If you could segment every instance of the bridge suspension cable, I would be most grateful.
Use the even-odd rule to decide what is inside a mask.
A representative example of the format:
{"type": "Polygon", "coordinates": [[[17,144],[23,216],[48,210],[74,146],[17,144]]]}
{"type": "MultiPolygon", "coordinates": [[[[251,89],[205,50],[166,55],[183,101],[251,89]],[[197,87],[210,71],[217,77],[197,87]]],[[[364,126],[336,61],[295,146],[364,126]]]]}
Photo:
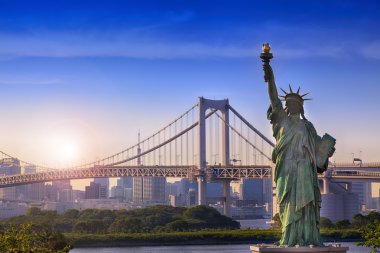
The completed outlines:
{"type": "Polygon", "coordinates": [[[271,141],[264,135],[258,130],[254,127],[240,114],[230,105],[228,105],[229,108],[233,113],[235,115],[242,121],[253,131],[258,135],[270,145],[273,147],[276,145],[271,141]]]}
{"type": "MultiPolygon", "coordinates": [[[[216,112],[216,116],[221,120],[235,133],[242,139],[257,151],[262,155],[268,159],[270,162],[272,158],[267,155],[254,144],[248,139],[242,135],[242,133],[238,131],[235,127],[231,126],[229,123],[225,122],[221,116],[216,112]]],[[[239,149],[242,150],[242,148],[240,148],[241,145],[239,145],[239,149]]],[[[242,156],[241,152],[240,152],[241,156],[242,156]]]]}
{"type": "MultiPolygon", "coordinates": [[[[195,127],[198,125],[197,117],[194,116],[198,104],[195,104],[186,111],[164,127],[143,140],[139,139],[137,143],[113,155],[91,162],[63,169],[74,169],[89,168],[97,166],[114,166],[122,164],[129,165],[188,165],[197,165],[199,155],[197,145],[198,128],[195,127]]],[[[233,122],[224,122],[223,118],[217,113],[215,109],[209,110],[206,116],[206,125],[209,129],[206,134],[207,144],[207,160],[208,164],[217,164],[222,163],[220,154],[222,150],[220,138],[221,132],[219,128],[224,124],[231,129],[230,138],[230,149],[234,161],[239,160],[242,165],[241,159],[245,156],[245,163],[250,165],[251,155],[257,164],[257,153],[269,160],[270,156],[263,151],[264,142],[273,147],[273,143],[254,127],[241,115],[232,107],[228,105],[228,109],[233,113],[233,122]],[[262,149],[258,147],[256,135],[260,137],[262,149]],[[251,139],[250,131],[254,131],[254,140],[251,139]],[[235,125],[237,117],[240,121],[240,126],[235,125]],[[247,127],[247,132],[245,135],[242,127],[247,127]]],[[[45,171],[56,170],[56,168],[38,165],[20,160],[24,164],[30,166],[35,166],[38,171],[45,171]]],[[[0,151],[5,156],[11,158],[15,158],[5,153],[0,151]]]]}
{"type": "MultiPolygon", "coordinates": [[[[178,133],[173,136],[165,141],[146,150],[141,153],[123,160],[114,163],[108,164],[106,165],[108,166],[113,166],[125,163],[126,162],[131,161],[138,158],[150,153],[162,147],[171,142],[176,140],[180,137],[194,128],[198,125],[198,122],[194,123],[185,129],[178,133]]],[[[206,119],[216,112],[216,110],[213,110],[206,115],[206,119]]],[[[176,158],[174,160],[178,162],[176,158]]],[[[176,151],[175,154],[177,154],[176,151]]]]}

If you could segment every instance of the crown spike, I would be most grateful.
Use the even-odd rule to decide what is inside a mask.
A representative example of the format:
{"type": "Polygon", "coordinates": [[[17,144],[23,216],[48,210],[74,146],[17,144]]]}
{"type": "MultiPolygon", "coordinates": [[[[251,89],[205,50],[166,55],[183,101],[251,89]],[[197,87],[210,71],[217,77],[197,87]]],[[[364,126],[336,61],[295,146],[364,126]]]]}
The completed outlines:
{"type": "Polygon", "coordinates": [[[309,94],[309,93],[309,92],[302,95],[301,94],[301,98],[302,98],[309,94]]]}
{"type": "Polygon", "coordinates": [[[290,93],[294,93],[293,92],[291,85],[289,84],[290,93]]]}
{"type": "Polygon", "coordinates": [[[303,99],[304,101],[309,100],[313,100],[310,98],[306,98],[308,99],[303,99]]]}
{"type": "Polygon", "coordinates": [[[280,88],[284,94],[288,95],[288,94],[285,90],[280,87],[280,88]]]}
{"type": "Polygon", "coordinates": [[[299,95],[300,87],[300,85],[297,91],[297,95],[299,95]]]}

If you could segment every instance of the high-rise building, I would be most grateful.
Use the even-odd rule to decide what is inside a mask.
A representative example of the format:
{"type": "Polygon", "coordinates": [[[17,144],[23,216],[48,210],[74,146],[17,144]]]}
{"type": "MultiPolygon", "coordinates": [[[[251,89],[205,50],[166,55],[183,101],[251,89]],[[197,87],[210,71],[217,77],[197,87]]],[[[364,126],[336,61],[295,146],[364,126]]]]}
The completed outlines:
{"type": "Polygon", "coordinates": [[[58,189],[51,184],[47,183],[45,186],[45,196],[46,200],[53,202],[57,202],[58,200],[58,189]]]}
{"type": "Polygon", "coordinates": [[[108,198],[109,194],[109,178],[94,178],[94,182],[100,184],[102,187],[102,193],[100,197],[101,198],[108,198]]]}
{"type": "Polygon", "coordinates": [[[124,188],[124,193],[125,201],[128,202],[132,202],[133,200],[133,188],[124,188]]]}
{"type": "Polygon", "coordinates": [[[107,197],[107,191],[106,187],[98,183],[92,182],[91,181],[90,186],[85,186],[85,199],[106,199],[107,197]]]}
{"type": "Polygon", "coordinates": [[[261,205],[265,205],[266,203],[271,204],[272,200],[272,180],[270,179],[242,179],[241,182],[241,188],[239,196],[241,200],[254,200],[257,204],[261,205]]]}
{"type": "Polygon", "coordinates": [[[162,177],[133,177],[133,200],[135,203],[146,204],[152,204],[156,203],[165,204],[165,194],[166,178],[162,177]]]}
{"type": "Polygon", "coordinates": [[[71,181],[69,180],[61,180],[57,181],[53,181],[52,183],[53,191],[58,195],[56,196],[57,202],[72,202],[73,200],[73,194],[72,190],[71,181]]]}
{"type": "Polygon", "coordinates": [[[356,193],[358,197],[359,204],[361,209],[371,209],[372,203],[372,186],[371,182],[352,182],[351,185],[351,192],[356,193]]]}
{"type": "MultiPolygon", "coordinates": [[[[26,199],[30,200],[34,200],[39,201],[43,200],[45,196],[45,183],[41,182],[43,183],[35,183],[26,185],[26,199]]],[[[24,167],[24,173],[26,174],[31,173],[35,173],[36,171],[36,166],[32,165],[28,165],[24,167]]]]}
{"type": "Polygon", "coordinates": [[[184,195],[182,196],[187,196],[190,188],[190,180],[187,178],[182,178],[180,182],[180,194],[184,195]]]}
{"type": "Polygon", "coordinates": [[[124,188],[133,188],[133,177],[129,177],[129,176],[127,177],[121,177],[118,181],[118,185],[123,187],[124,188]]]}
{"type": "Polygon", "coordinates": [[[197,205],[197,192],[194,188],[190,188],[189,191],[188,195],[187,196],[187,206],[193,206],[197,205]]]}
{"type": "MultiPolygon", "coordinates": [[[[21,169],[20,162],[18,159],[14,158],[5,158],[0,160],[0,175],[10,175],[19,174],[21,173],[21,169]]],[[[22,191],[22,187],[8,187],[6,188],[1,188],[0,191],[0,198],[5,199],[15,199],[19,198],[17,193],[22,191]]]]}
{"type": "Polygon", "coordinates": [[[118,199],[123,200],[124,198],[124,189],[126,189],[121,186],[117,185],[112,187],[111,186],[111,191],[110,198],[118,199]]]}
{"type": "Polygon", "coordinates": [[[263,180],[261,179],[242,179],[242,189],[240,199],[243,200],[253,200],[258,204],[264,204],[263,201],[263,180]]]}
{"type": "MultiPolygon", "coordinates": [[[[164,204],[166,199],[165,191],[166,183],[166,178],[162,177],[133,177],[133,202],[137,204],[164,204]]],[[[139,132],[138,137],[137,155],[141,155],[140,140],[140,134],[139,132]]],[[[137,165],[141,165],[141,157],[137,157],[137,165]]]]}
{"type": "Polygon", "coordinates": [[[100,186],[102,186],[99,184],[94,182],[90,182],[90,185],[85,187],[85,199],[99,199],[100,186]]]}

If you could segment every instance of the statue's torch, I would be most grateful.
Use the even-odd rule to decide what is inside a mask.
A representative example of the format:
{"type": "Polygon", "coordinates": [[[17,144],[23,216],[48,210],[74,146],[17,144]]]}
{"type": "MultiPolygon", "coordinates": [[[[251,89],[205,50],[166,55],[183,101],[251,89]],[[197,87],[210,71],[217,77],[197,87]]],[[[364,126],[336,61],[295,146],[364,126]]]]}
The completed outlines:
{"type": "Polygon", "coordinates": [[[260,58],[261,58],[264,64],[269,64],[270,59],[274,58],[273,57],[272,53],[270,53],[271,47],[270,49],[269,43],[265,43],[264,45],[263,43],[262,49],[262,53],[260,54],[260,58]]]}
{"type": "MultiPolygon", "coordinates": [[[[269,66],[270,59],[274,58],[273,57],[272,53],[270,53],[270,49],[269,43],[264,43],[262,47],[262,53],[260,54],[260,58],[261,58],[263,63],[264,69],[268,66],[269,66]]],[[[268,80],[267,76],[264,77],[266,83],[268,80]]]]}

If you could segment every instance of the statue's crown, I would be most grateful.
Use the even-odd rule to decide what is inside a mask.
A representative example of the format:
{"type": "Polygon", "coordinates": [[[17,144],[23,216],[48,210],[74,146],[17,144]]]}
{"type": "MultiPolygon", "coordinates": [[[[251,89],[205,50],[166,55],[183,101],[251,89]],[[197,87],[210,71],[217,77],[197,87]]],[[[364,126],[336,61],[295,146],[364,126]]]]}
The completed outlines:
{"type": "Polygon", "coordinates": [[[306,93],[302,95],[300,95],[300,86],[295,94],[292,89],[292,88],[289,83],[289,86],[290,92],[287,92],[281,88],[280,88],[283,92],[286,95],[281,95],[281,96],[285,101],[289,101],[291,100],[296,101],[302,104],[303,106],[304,101],[307,100],[312,100],[310,99],[304,98],[305,96],[309,94],[310,93],[306,93]]]}

